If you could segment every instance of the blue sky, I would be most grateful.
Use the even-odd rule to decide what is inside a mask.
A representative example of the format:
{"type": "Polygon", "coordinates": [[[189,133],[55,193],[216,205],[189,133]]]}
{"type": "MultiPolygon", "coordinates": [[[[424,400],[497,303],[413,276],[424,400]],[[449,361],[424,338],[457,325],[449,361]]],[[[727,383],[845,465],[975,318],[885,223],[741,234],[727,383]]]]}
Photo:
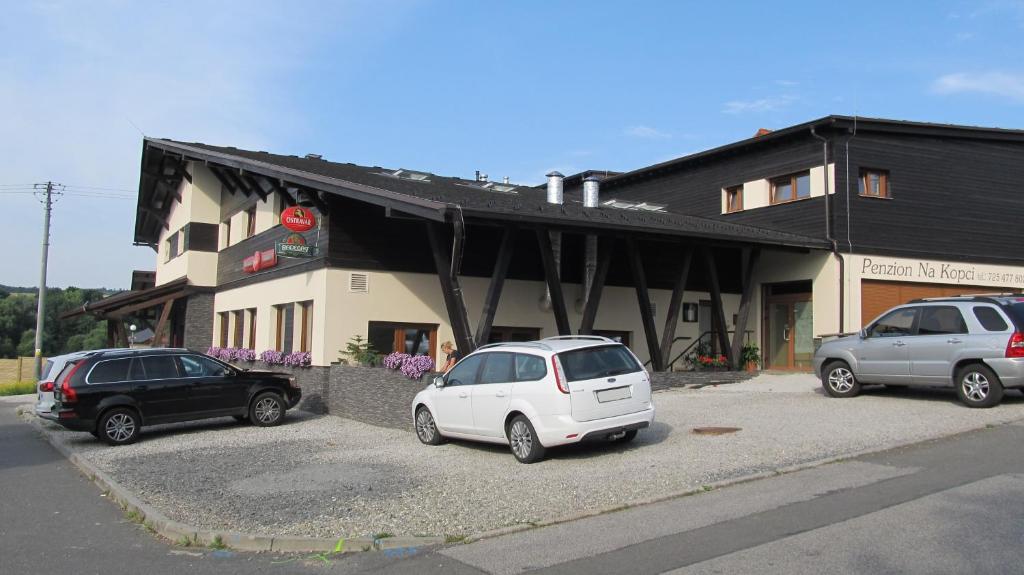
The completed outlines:
{"type": "Polygon", "coordinates": [[[134,201],[95,194],[128,195],[137,187],[141,138],[138,128],[148,135],[293,154],[318,153],[330,160],[416,169],[466,177],[477,170],[523,183],[539,183],[547,170],[632,169],[751,136],[759,127],[778,128],[832,113],[1024,129],[1024,1],[854,2],[426,2],[263,2],[1,1],[0,38],[0,214],[7,264],[0,268],[0,284],[33,285],[37,282],[42,213],[39,203],[17,185],[53,180],[73,186],[55,207],[49,285],[127,287],[131,269],[153,269],[153,251],[132,246],[134,201]]]}

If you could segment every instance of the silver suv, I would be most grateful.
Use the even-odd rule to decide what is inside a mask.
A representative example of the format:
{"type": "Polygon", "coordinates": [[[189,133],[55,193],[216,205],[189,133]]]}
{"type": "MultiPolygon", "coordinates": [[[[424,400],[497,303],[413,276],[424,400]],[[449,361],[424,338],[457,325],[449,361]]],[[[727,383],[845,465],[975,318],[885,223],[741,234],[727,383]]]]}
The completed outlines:
{"type": "Polygon", "coordinates": [[[856,335],[829,341],[821,345],[814,355],[814,368],[827,394],[833,397],[852,397],[860,392],[862,384],[911,385],[954,387],[961,401],[969,407],[991,407],[1000,403],[1005,388],[1024,389],[1024,296],[964,296],[915,300],[887,311],[856,335]]]}

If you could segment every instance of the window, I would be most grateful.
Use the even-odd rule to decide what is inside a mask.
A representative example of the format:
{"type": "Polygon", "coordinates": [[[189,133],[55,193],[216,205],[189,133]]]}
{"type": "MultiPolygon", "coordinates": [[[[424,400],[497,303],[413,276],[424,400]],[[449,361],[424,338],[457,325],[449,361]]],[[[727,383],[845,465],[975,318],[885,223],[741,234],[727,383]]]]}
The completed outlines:
{"type": "Polygon", "coordinates": [[[303,352],[307,352],[311,351],[313,316],[312,317],[313,301],[307,301],[299,303],[301,310],[301,321],[300,342],[299,351],[303,352]]]}
{"type": "Polygon", "coordinates": [[[565,352],[558,355],[560,362],[565,371],[567,381],[572,382],[612,376],[640,371],[642,368],[626,348],[620,345],[608,345],[606,346],[586,348],[565,352]]]}
{"type": "Polygon", "coordinates": [[[256,346],[256,328],[257,308],[251,308],[247,310],[248,314],[248,349],[252,349],[255,350],[256,346]]]}
{"type": "Polygon", "coordinates": [[[485,363],[480,375],[479,383],[483,384],[500,383],[508,383],[514,381],[513,365],[514,367],[514,354],[505,352],[493,352],[484,354],[486,358],[485,363]]]}
{"type": "Polygon", "coordinates": [[[995,332],[1002,332],[1007,330],[1008,326],[1006,322],[999,312],[995,308],[983,306],[978,306],[973,308],[973,312],[978,321],[986,331],[995,332]]]}
{"type": "Polygon", "coordinates": [[[860,175],[858,185],[860,195],[869,197],[890,198],[889,185],[889,173],[886,171],[870,169],[862,169],[860,175]]]}
{"type": "Polygon", "coordinates": [[[736,186],[725,189],[725,197],[726,213],[730,213],[744,210],[743,209],[743,186],[736,186]]]}
{"type": "Polygon", "coordinates": [[[181,365],[186,377],[222,376],[230,372],[227,367],[211,359],[205,357],[192,355],[180,356],[181,365]]]}
{"type": "Polygon", "coordinates": [[[165,243],[165,262],[169,261],[179,255],[179,233],[175,232],[168,237],[165,243]]]}
{"type": "Polygon", "coordinates": [[[964,334],[968,332],[966,324],[962,315],[958,308],[954,306],[927,306],[922,309],[917,335],[937,335],[964,334]]]}
{"type": "Polygon", "coordinates": [[[218,312],[219,326],[219,347],[224,348],[228,347],[229,317],[228,312],[218,312]]]}
{"type": "Polygon", "coordinates": [[[294,304],[289,303],[275,306],[277,316],[276,325],[275,350],[290,354],[293,350],[294,309],[294,304]]]}
{"type": "Polygon", "coordinates": [[[231,221],[229,217],[228,219],[223,222],[222,227],[224,235],[222,245],[222,249],[231,246],[231,221]]]}
{"type": "Polygon", "coordinates": [[[490,331],[487,343],[514,342],[519,342],[534,341],[540,339],[540,328],[524,327],[498,326],[493,326],[490,331]]]}
{"type": "Polygon", "coordinates": [[[912,334],[913,325],[918,313],[918,308],[904,308],[895,310],[887,314],[870,327],[868,334],[869,337],[897,337],[908,336],[912,334]]]}
{"type": "Polygon", "coordinates": [[[630,332],[626,331],[608,330],[593,330],[593,335],[606,337],[618,343],[620,343],[628,347],[630,346],[630,332]]]}
{"type": "Polygon", "coordinates": [[[173,379],[179,377],[177,366],[173,356],[167,355],[161,356],[148,356],[142,358],[142,363],[145,370],[147,380],[173,379]]]}
{"type": "Polygon", "coordinates": [[[233,325],[232,346],[237,348],[242,347],[244,323],[243,318],[243,312],[240,310],[231,312],[233,325]]]}
{"type": "Polygon", "coordinates": [[[410,324],[390,322],[380,322],[370,321],[368,325],[368,342],[374,350],[380,353],[402,352],[412,355],[427,355],[436,359],[437,335],[437,324],[410,324]]]}
{"type": "Polygon", "coordinates": [[[771,182],[771,204],[782,203],[810,197],[810,177],[809,172],[802,172],[800,173],[772,179],[771,182]]]}
{"type": "Polygon", "coordinates": [[[125,359],[111,360],[98,362],[91,370],[87,378],[87,383],[91,384],[95,384],[119,382],[128,380],[129,365],[131,361],[130,357],[125,359]]]}
{"type": "Polygon", "coordinates": [[[486,354],[478,354],[469,356],[457,364],[446,376],[446,385],[454,386],[463,385],[473,385],[477,383],[477,375],[481,364],[486,354]]]}
{"type": "Polygon", "coordinates": [[[526,354],[516,354],[515,371],[516,381],[536,381],[544,378],[547,374],[546,363],[543,357],[526,354]]]}
{"type": "Polygon", "coordinates": [[[254,236],[256,232],[256,207],[255,205],[245,211],[246,227],[246,232],[245,239],[254,236]]]}

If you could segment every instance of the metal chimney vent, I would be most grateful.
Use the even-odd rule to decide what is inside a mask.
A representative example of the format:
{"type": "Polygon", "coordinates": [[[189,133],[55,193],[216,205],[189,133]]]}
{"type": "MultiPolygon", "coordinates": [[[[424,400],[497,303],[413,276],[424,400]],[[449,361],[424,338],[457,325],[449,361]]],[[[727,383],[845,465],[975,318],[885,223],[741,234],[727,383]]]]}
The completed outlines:
{"type": "Polygon", "coordinates": [[[554,204],[563,204],[563,184],[564,176],[559,172],[553,171],[545,175],[548,177],[547,190],[547,202],[554,204]]]}
{"type": "Polygon", "coordinates": [[[584,207],[591,208],[595,208],[599,206],[599,185],[600,180],[595,177],[591,176],[583,179],[583,185],[584,207]]]}
{"type": "Polygon", "coordinates": [[[352,272],[350,273],[349,292],[358,293],[368,293],[368,274],[352,272]]]}
{"type": "Polygon", "coordinates": [[[306,159],[317,160],[323,160],[322,155],[318,154],[314,154],[310,153],[305,156],[306,159]]]}

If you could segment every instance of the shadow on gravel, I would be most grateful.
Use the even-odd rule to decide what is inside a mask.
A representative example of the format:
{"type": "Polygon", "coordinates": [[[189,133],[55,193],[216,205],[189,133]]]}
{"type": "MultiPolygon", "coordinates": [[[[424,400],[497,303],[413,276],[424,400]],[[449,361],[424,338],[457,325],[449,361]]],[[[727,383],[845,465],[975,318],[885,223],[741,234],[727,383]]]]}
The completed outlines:
{"type": "MultiPolygon", "coordinates": [[[[614,453],[624,453],[652,446],[662,442],[671,434],[673,427],[660,421],[655,421],[651,427],[640,431],[636,439],[631,442],[610,441],[595,441],[555,447],[548,449],[546,460],[563,460],[586,459],[614,453]]],[[[452,439],[447,439],[448,443],[464,448],[484,452],[512,456],[507,445],[502,445],[452,439]]]]}
{"type": "MultiPolygon", "coordinates": [[[[959,400],[955,390],[949,387],[899,386],[867,385],[863,389],[861,395],[864,396],[900,398],[901,399],[934,402],[947,402],[960,405],[967,409],[959,400]]],[[[1019,390],[1007,389],[1004,393],[1002,404],[1019,404],[1024,403],[1024,397],[1019,390]]],[[[819,388],[818,392],[824,394],[819,388]]]]}

